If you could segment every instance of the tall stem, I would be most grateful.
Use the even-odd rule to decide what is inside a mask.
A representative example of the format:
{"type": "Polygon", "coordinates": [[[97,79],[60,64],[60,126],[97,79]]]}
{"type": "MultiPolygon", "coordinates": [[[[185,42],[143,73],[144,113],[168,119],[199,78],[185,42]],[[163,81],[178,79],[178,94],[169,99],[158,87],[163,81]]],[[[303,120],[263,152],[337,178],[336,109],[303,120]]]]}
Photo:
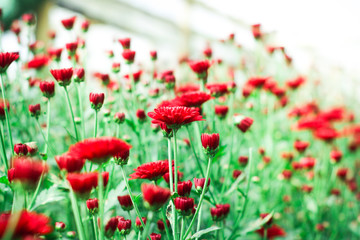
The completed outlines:
{"type": "Polygon", "coordinates": [[[85,240],[82,223],[81,221],[80,214],[78,207],[77,200],[75,194],[70,186],[70,196],[72,208],[74,216],[77,229],[78,230],[79,240],[85,240]]]}
{"type": "MultiPolygon", "coordinates": [[[[174,140],[173,144],[174,152],[174,190],[174,194],[177,195],[178,189],[178,185],[177,162],[177,142],[176,131],[177,130],[173,129],[173,136],[174,140]]],[[[174,223],[173,229],[174,239],[176,240],[178,239],[177,228],[178,222],[177,211],[176,211],[174,206],[172,206],[173,211],[172,211],[174,219],[173,220],[173,225],[174,223]]]]}
{"type": "Polygon", "coordinates": [[[167,239],[170,240],[172,239],[168,226],[166,220],[167,220],[165,212],[166,210],[165,205],[161,211],[163,221],[165,229],[166,235],[167,235],[167,239]]]}
{"type": "Polygon", "coordinates": [[[82,139],[85,139],[86,138],[85,133],[85,126],[83,110],[82,100],[81,95],[80,86],[80,82],[76,84],[77,91],[78,95],[79,108],[80,114],[82,133],[82,139]]]}
{"type": "Polygon", "coordinates": [[[0,138],[1,142],[2,154],[2,158],[5,169],[5,173],[7,174],[9,166],[7,159],[5,146],[3,134],[3,128],[1,124],[1,131],[0,138]]]}
{"type": "Polygon", "coordinates": [[[129,185],[128,180],[126,177],[125,172],[122,165],[121,167],[120,165],[123,177],[124,180],[129,193],[130,198],[131,198],[134,208],[143,228],[145,228],[145,225],[142,219],[140,212],[136,203],[134,200],[134,199],[131,189],[129,185]]]}
{"type": "Polygon", "coordinates": [[[44,175],[42,174],[40,177],[40,178],[35,191],[33,195],[30,203],[28,204],[27,209],[30,210],[31,210],[32,207],[35,202],[37,196],[40,190],[41,185],[43,178],[44,175]]]}
{"type": "Polygon", "coordinates": [[[48,99],[47,104],[47,126],[46,139],[47,141],[45,146],[45,150],[46,160],[48,157],[47,155],[48,151],[49,143],[50,127],[50,114],[51,108],[50,103],[50,99],[48,99]]]}
{"type": "Polygon", "coordinates": [[[100,234],[99,238],[100,240],[104,240],[105,231],[104,230],[104,203],[103,196],[104,186],[102,174],[103,168],[103,164],[101,164],[99,170],[98,180],[98,184],[99,192],[98,190],[99,207],[100,229],[100,234]]]}
{"type": "Polygon", "coordinates": [[[181,240],[186,239],[187,235],[189,234],[197,216],[198,215],[201,208],[204,197],[206,192],[208,181],[209,179],[211,166],[212,162],[212,158],[210,156],[208,162],[208,163],[205,180],[204,186],[201,194],[198,206],[189,226],[184,236],[181,240]]]}
{"type": "Polygon", "coordinates": [[[94,130],[94,137],[95,139],[97,135],[97,131],[98,119],[98,112],[99,111],[95,110],[95,115],[94,130]]]}
{"type": "Polygon", "coordinates": [[[96,220],[96,215],[93,215],[92,218],[93,226],[94,230],[95,240],[98,240],[98,228],[96,220]]]}
{"type": "Polygon", "coordinates": [[[181,230],[180,239],[184,238],[183,237],[184,232],[185,228],[185,218],[184,215],[181,219],[181,230]]]}
{"type": "MultiPolygon", "coordinates": [[[[173,175],[172,164],[172,160],[171,143],[171,138],[167,138],[168,144],[168,154],[169,172],[169,181],[170,189],[172,194],[174,193],[174,189],[173,176],[178,174],[176,168],[173,175]]],[[[172,216],[173,218],[172,221],[174,225],[175,219],[176,210],[173,201],[170,201],[172,212],[172,216]]],[[[175,228],[173,225],[172,229],[173,233],[173,237],[175,238],[176,232],[175,233],[175,228]]],[[[166,225],[166,222],[165,223],[166,225]]]]}
{"type": "Polygon", "coordinates": [[[10,125],[10,122],[8,110],[6,103],[6,96],[5,89],[3,81],[3,74],[0,74],[0,80],[2,95],[3,104],[4,108],[5,116],[7,125],[7,129],[9,137],[9,141],[11,148],[11,155],[13,155],[13,150],[14,148],[12,136],[10,125]]]}
{"type": "Polygon", "coordinates": [[[68,92],[67,87],[64,87],[65,92],[67,100],[68,107],[71,115],[72,120],[75,133],[76,139],[76,141],[79,141],[78,133],[77,131],[74,115],[72,108],[71,103],[68,92]]]}
{"type": "Polygon", "coordinates": [[[196,153],[194,144],[192,140],[190,130],[188,125],[187,124],[186,128],[188,132],[190,144],[193,152],[195,156],[197,167],[200,171],[202,177],[204,177],[204,173],[202,168],[201,165],[200,161],[196,153]]]}
{"type": "MultiPolygon", "coordinates": [[[[196,232],[197,230],[197,232],[200,231],[201,224],[201,220],[202,216],[201,217],[202,213],[202,206],[200,206],[198,219],[197,226],[196,232]]],[[[198,236],[197,238],[194,240],[198,240],[198,236]]]]}

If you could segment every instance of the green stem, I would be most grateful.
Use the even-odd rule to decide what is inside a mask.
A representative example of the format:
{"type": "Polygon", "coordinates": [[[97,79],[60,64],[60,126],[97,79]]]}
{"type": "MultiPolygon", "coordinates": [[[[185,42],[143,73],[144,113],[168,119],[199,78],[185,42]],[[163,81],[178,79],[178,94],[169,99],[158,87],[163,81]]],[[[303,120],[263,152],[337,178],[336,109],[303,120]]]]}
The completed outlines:
{"type": "Polygon", "coordinates": [[[230,166],[232,161],[233,153],[234,138],[235,134],[233,133],[236,131],[232,131],[231,136],[231,143],[229,151],[230,151],[230,154],[228,162],[227,170],[225,176],[224,183],[222,185],[221,192],[221,196],[224,196],[225,189],[227,189],[227,184],[228,180],[231,178],[231,168],[230,166]]]}
{"type": "Polygon", "coordinates": [[[124,180],[129,193],[129,195],[132,201],[136,214],[138,217],[140,221],[142,226],[143,226],[144,229],[145,227],[145,225],[142,219],[140,212],[136,203],[134,200],[134,199],[131,189],[129,185],[128,180],[126,177],[125,172],[123,168],[123,166],[120,166],[122,172],[123,178],[124,180]]]}
{"type": "Polygon", "coordinates": [[[180,239],[184,239],[183,238],[185,227],[185,217],[182,217],[181,220],[181,230],[180,239]]]}
{"type": "Polygon", "coordinates": [[[2,100],[3,100],[5,116],[7,125],[7,129],[9,136],[9,140],[11,148],[11,155],[13,155],[13,150],[14,148],[12,136],[10,125],[10,122],[8,110],[6,103],[6,96],[5,89],[3,81],[3,74],[0,74],[0,80],[2,95],[2,100]]]}
{"type": "MultiPolygon", "coordinates": [[[[198,220],[197,224],[197,228],[196,232],[200,231],[201,224],[201,220],[202,216],[201,217],[202,213],[202,208],[201,210],[202,206],[200,206],[198,220]]],[[[194,240],[198,240],[198,236],[197,238],[194,240]]]]}
{"type": "Polygon", "coordinates": [[[141,240],[141,231],[139,231],[138,234],[138,240],[141,240]]]}
{"type": "Polygon", "coordinates": [[[94,231],[95,236],[95,240],[98,240],[98,228],[96,220],[96,215],[93,215],[92,219],[94,231]]]}
{"type": "Polygon", "coordinates": [[[204,186],[201,194],[198,206],[189,226],[182,240],[186,239],[187,235],[189,234],[197,216],[198,215],[202,205],[205,194],[207,187],[208,182],[210,174],[211,165],[212,163],[212,157],[209,157],[208,163],[205,180],[204,186]]]}
{"type": "Polygon", "coordinates": [[[148,214],[147,219],[147,223],[144,230],[143,238],[146,239],[146,236],[150,235],[149,234],[150,227],[153,216],[153,212],[151,211],[149,211],[148,214]]]}
{"type": "Polygon", "coordinates": [[[53,155],[56,155],[54,150],[49,144],[49,142],[48,142],[46,137],[43,132],[41,128],[41,126],[39,122],[38,118],[35,119],[40,132],[46,145],[48,146],[51,151],[53,155]]]}
{"type": "Polygon", "coordinates": [[[85,126],[83,110],[82,100],[81,95],[80,86],[80,82],[76,84],[78,96],[79,108],[81,121],[82,135],[82,139],[85,139],[86,138],[85,133],[85,126]]]}
{"type": "Polygon", "coordinates": [[[200,171],[202,177],[204,177],[204,173],[202,168],[201,165],[200,161],[196,153],[194,144],[192,140],[190,130],[188,125],[187,124],[186,128],[188,132],[190,144],[193,152],[195,156],[197,167],[200,171]]]}
{"type": "Polygon", "coordinates": [[[2,158],[5,169],[5,173],[7,174],[9,167],[9,165],[7,159],[5,146],[4,139],[3,131],[3,127],[1,125],[1,132],[0,136],[2,151],[2,158]]]}
{"type": "Polygon", "coordinates": [[[104,228],[104,202],[103,198],[104,186],[102,174],[103,168],[103,164],[101,164],[99,168],[98,183],[98,187],[99,189],[98,194],[99,204],[100,230],[99,240],[104,240],[105,233],[104,228]]]}
{"type": "Polygon", "coordinates": [[[85,240],[82,224],[80,216],[80,212],[79,212],[77,200],[75,194],[70,186],[70,196],[72,208],[74,216],[77,229],[78,230],[79,240],[85,240]]]}
{"type": "MultiPolygon", "coordinates": [[[[169,173],[169,182],[170,188],[172,195],[174,192],[174,186],[173,179],[174,175],[178,175],[177,174],[176,168],[173,175],[172,160],[171,143],[171,138],[167,138],[168,144],[168,155],[169,173]]],[[[173,224],[174,224],[176,211],[175,208],[173,201],[170,201],[172,212],[173,219],[172,220],[173,224]]],[[[173,234],[174,239],[176,234],[174,226],[173,227],[172,229],[173,233],[173,234]]]]}
{"type": "MultiPolygon", "coordinates": [[[[177,159],[177,142],[176,131],[178,130],[173,129],[173,136],[174,140],[173,144],[174,152],[174,195],[177,195],[178,191],[178,177],[177,170],[178,172],[177,159]]],[[[173,229],[174,239],[177,240],[178,240],[178,236],[177,231],[178,220],[177,211],[176,212],[174,205],[172,209],[173,217],[173,229]]],[[[171,172],[170,177],[172,174],[171,172]]]]}
{"type": "Polygon", "coordinates": [[[47,155],[48,151],[49,143],[50,127],[50,114],[51,108],[50,103],[50,99],[48,99],[47,104],[47,124],[46,141],[47,141],[45,146],[45,150],[46,160],[48,157],[47,155]]]}
{"type": "Polygon", "coordinates": [[[98,119],[98,112],[99,111],[95,110],[95,115],[94,130],[94,138],[96,138],[97,134],[98,119]]]}
{"type": "Polygon", "coordinates": [[[168,228],[166,220],[167,220],[165,212],[166,210],[166,208],[165,205],[161,211],[163,221],[165,229],[166,235],[167,235],[167,239],[170,240],[172,239],[169,228],[168,228]]]}
{"type": "Polygon", "coordinates": [[[67,100],[68,107],[70,112],[73,124],[75,134],[76,138],[76,141],[79,141],[78,133],[77,131],[74,115],[71,104],[70,98],[68,92],[66,85],[64,88],[67,100]]]}
{"type": "Polygon", "coordinates": [[[30,203],[27,208],[29,210],[31,210],[32,207],[35,202],[37,196],[39,192],[43,178],[44,175],[42,174],[40,177],[40,178],[35,191],[32,198],[30,203]]]}

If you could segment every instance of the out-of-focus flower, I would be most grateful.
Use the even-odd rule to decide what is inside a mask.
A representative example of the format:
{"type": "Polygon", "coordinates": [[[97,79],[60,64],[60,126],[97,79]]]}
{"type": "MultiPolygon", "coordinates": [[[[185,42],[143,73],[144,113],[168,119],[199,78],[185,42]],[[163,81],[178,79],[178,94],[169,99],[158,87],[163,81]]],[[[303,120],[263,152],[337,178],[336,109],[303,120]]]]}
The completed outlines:
{"type": "Polygon", "coordinates": [[[333,162],[337,163],[341,161],[343,155],[341,151],[337,150],[332,150],[330,154],[330,157],[333,162]]]}
{"type": "Polygon", "coordinates": [[[150,51],[150,57],[152,61],[156,61],[157,59],[157,51],[150,51]]]}
{"type": "Polygon", "coordinates": [[[29,111],[31,116],[37,118],[40,116],[41,112],[41,108],[40,104],[37,104],[33,105],[29,105],[28,108],[29,111]]]}
{"type": "Polygon", "coordinates": [[[163,206],[169,199],[171,194],[169,190],[161,187],[149,184],[142,184],[141,189],[143,194],[144,204],[144,205],[151,210],[157,210],[163,206]]]}
{"type": "Polygon", "coordinates": [[[119,203],[121,207],[124,211],[129,211],[133,209],[134,207],[132,201],[130,197],[130,195],[125,195],[121,196],[118,196],[117,198],[119,203]]]}
{"type": "Polygon", "coordinates": [[[89,199],[86,201],[86,205],[91,215],[97,214],[98,213],[99,203],[97,198],[91,198],[93,199],[89,199]]]}
{"type": "Polygon", "coordinates": [[[132,146],[123,141],[123,140],[111,137],[101,137],[95,138],[86,139],[73,145],[69,149],[69,153],[80,159],[86,159],[97,164],[100,164],[108,161],[112,157],[114,157],[120,154],[121,155],[129,150],[132,146]]]}
{"type": "Polygon", "coordinates": [[[81,24],[81,28],[83,32],[87,32],[89,28],[90,24],[91,23],[87,20],[84,20],[81,24]]]}
{"type": "Polygon", "coordinates": [[[64,49],[60,48],[49,48],[47,51],[51,59],[52,59],[57,62],[59,62],[61,58],[62,50],[64,49]]]}
{"type": "Polygon", "coordinates": [[[228,112],[229,108],[228,106],[224,105],[215,105],[215,113],[219,118],[224,119],[226,116],[228,112]]]}
{"type": "Polygon", "coordinates": [[[303,76],[297,76],[299,77],[294,78],[296,79],[288,80],[286,83],[287,86],[292,89],[296,89],[305,83],[306,80],[305,79],[303,76]]]}
{"type": "Polygon", "coordinates": [[[205,87],[210,91],[210,95],[215,97],[217,98],[223,96],[228,93],[229,93],[228,88],[228,87],[227,83],[207,83],[205,87]]]}
{"type": "Polygon", "coordinates": [[[76,16],[73,16],[73,17],[61,20],[61,22],[65,29],[70,30],[73,28],[76,18],[76,16]]]}
{"type": "Polygon", "coordinates": [[[190,194],[192,186],[192,183],[189,179],[188,181],[180,182],[178,182],[178,186],[177,188],[179,196],[186,197],[188,197],[190,194]]]}
{"type": "Polygon", "coordinates": [[[217,207],[209,209],[211,210],[210,212],[213,220],[216,221],[221,221],[226,218],[230,211],[230,204],[216,204],[216,206],[217,207]]]}
{"type": "Polygon", "coordinates": [[[99,111],[101,108],[104,102],[105,94],[103,93],[92,93],[92,91],[89,95],[89,100],[91,104],[91,108],[95,110],[95,111],[99,111]]]}
{"type": "Polygon", "coordinates": [[[41,55],[37,55],[31,60],[27,63],[27,67],[30,69],[40,69],[48,64],[49,60],[50,60],[47,56],[41,55]]]}
{"type": "Polygon", "coordinates": [[[76,51],[78,47],[78,45],[79,45],[77,41],[75,42],[71,42],[66,44],[65,46],[67,50],[68,54],[70,57],[74,57],[76,53],[76,51]]]}
{"type": "Polygon", "coordinates": [[[309,146],[309,142],[302,141],[298,140],[297,139],[294,143],[294,148],[300,153],[306,152],[305,151],[308,147],[309,146]]]}
{"type": "Polygon", "coordinates": [[[122,56],[126,62],[128,64],[132,64],[134,61],[136,52],[128,49],[125,49],[122,54],[122,56]]]}
{"type": "Polygon", "coordinates": [[[269,77],[263,77],[257,76],[259,77],[253,77],[249,78],[246,84],[255,88],[262,88],[264,85],[269,79],[269,77]]]}
{"type": "Polygon", "coordinates": [[[107,238],[111,238],[113,237],[117,227],[118,227],[118,223],[121,218],[122,220],[122,217],[113,217],[108,220],[108,221],[105,225],[105,235],[107,238]]]}
{"type": "Polygon", "coordinates": [[[59,85],[64,87],[68,86],[71,82],[71,80],[73,73],[73,69],[71,68],[65,68],[61,69],[54,69],[50,70],[51,73],[54,78],[58,83],[59,85]]]}
{"type": "Polygon", "coordinates": [[[211,99],[211,96],[208,94],[204,92],[187,92],[176,98],[175,98],[179,103],[179,105],[187,107],[201,107],[201,105],[211,99]]]}
{"type": "MultiPolygon", "coordinates": [[[[139,230],[141,231],[143,230],[143,226],[139,218],[140,217],[136,217],[135,223],[135,227],[139,230]]],[[[142,217],[142,220],[145,225],[146,225],[147,218],[146,217],[142,217]]]]}
{"type": "MultiPolygon", "coordinates": [[[[285,233],[284,229],[279,226],[275,224],[273,224],[273,225],[267,228],[266,231],[266,235],[267,239],[271,240],[278,237],[282,237],[286,236],[286,231],[285,233]]],[[[263,237],[265,232],[265,228],[262,228],[256,231],[259,235],[263,237]]]]}
{"type": "Polygon", "coordinates": [[[28,150],[27,145],[20,143],[16,144],[14,146],[14,153],[18,156],[26,156],[28,154],[28,150]]]}
{"type": "Polygon", "coordinates": [[[65,230],[66,226],[64,222],[56,222],[55,225],[55,230],[59,232],[63,232],[65,230]]]}
{"type": "Polygon", "coordinates": [[[98,181],[98,173],[94,172],[89,172],[91,173],[71,173],[67,174],[67,180],[68,180],[73,191],[78,194],[82,197],[86,199],[87,199],[92,189],[97,187],[98,181]]]}
{"type": "MultiPolygon", "coordinates": [[[[164,221],[160,219],[160,220],[157,221],[157,226],[160,232],[164,232],[165,230],[165,226],[164,221]]],[[[168,227],[170,227],[170,223],[169,220],[166,219],[166,223],[168,227]]]]}
{"type": "Polygon", "coordinates": [[[204,80],[206,80],[208,74],[208,70],[210,66],[211,66],[209,61],[207,60],[202,60],[198,61],[189,61],[189,65],[192,70],[196,73],[198,78],[204,80]]]}
{"type": "Polygon", "coordinates": [[[240,131],[241,130],[244,134],[250,128],[253,123],[254,120],[252,118],[236,114],[234,116],[234,122],[240,131]]]}
{"type": "Polygon", "coordinates": [[[19,58],[19,54],[18,53],[10,52],[12,53],[6,52],[0,52],[0,73],[4,73],[13,61],[17,60],[19,58]]]}
{"type": "Polygon", "coordinates": [[[128,220],[123,218],[119,218],[118,221],[118,225],[117,227],[119,231],[122,236],[125,236],[129,234],[131,230],[131,221],[129,218],[128,220]]]}
{"type": "Polygon", "coordinates": [[[338,137],[339,137],[339,134],[335,129],[331,128],[317,128],[319,129],[315,130],[314,135],[316,138],[329,142],[333,140],[338,137]]]}
{"type": "Polygon", "coordinates": [[[84,68],[75,68],[73,71],[74,75],[73,78],[74,76],[74,81],[80,83],[80,82],[84,82],[85,78],[85,73],[84,68]]]}
{"type": "Polygon", "coordinates": [[[30,26],[35,25],[36,21],[36,19],[35,15],[30,13],[25,13],[27,14],[23,14],[22,17],[22,21],[26,23],[26,24],[30,26]]]}
{"type": "MultiPolygon", "coordinates": [[[[134,83],[138,83],[140,80],[140,78],[142,74],[142,70],[138,70],[140,71],[135,72],[132,74],[132,78],[134,82],[134,83]]],[[[130,74],[126,74],[124,77],[124,78],[129,80],[131,79],[129,75],[130,74]]]]}
{"type": "Polygon", "coordinates": [[[150,234],[150,239],[148,237],[148,240],[157,240],[161,240],[161,234],[153,233],[150,234]]]}
{"type": "MultiPolygon", "coordinates": [[[[194,178],[194,183],[196,191],[201,192],[202,192],[202,191],[204,187],[205,182],[205,178],[194,178]]],[[[206,187],[205,191],[209,191],[208,190],[210,183],[210,178],[209,178],[207,183],[207,187],[206,187]]]]}
{"type": "Polygon", "coordinates": [[[85,159],[78,158],[73,156],[73,155],[66,153],[64,154],[59,156],[55,156],[55,159],[57,163],[60,170],[65,170],[68,172],[80,172],[83,167],[85,163],[85,159]]]}
{"type": "Polygon", "coordinates": [[[52,81],[44,81],[40,82],[40,83],[39,87],[44,97],[49,98],[53,97],[55,94],[55,83],[52,81]]]}
{"type": "Polygon", "coordinates": [[[129,38],[121,38],[123,39],[118,39],[119,42],[122,46],[124,50],[129,49],[130,49],[131,41],[131,39],[129,38]]]}

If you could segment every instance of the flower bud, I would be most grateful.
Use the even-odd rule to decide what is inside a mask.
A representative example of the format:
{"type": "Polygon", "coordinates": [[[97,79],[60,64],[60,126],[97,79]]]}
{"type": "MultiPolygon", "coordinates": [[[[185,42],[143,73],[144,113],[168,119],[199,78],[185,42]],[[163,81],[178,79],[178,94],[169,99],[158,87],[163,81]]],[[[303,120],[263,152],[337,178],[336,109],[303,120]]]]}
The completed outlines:
{"type": "Polygon", "coordinates": [[[92,198],[94,199],[88,199],[86,202],[87,207],[91,215],[97,214],[98,213],[98,209],[99,205],[98,200],[97,198],[92,198]]]}
{"type": "Polygon", "coordinates": [[[121,67],[120,63],[114,62],[112,65],[112,72],[115,73],[119,73],[120,71],[120,65],[121,67]]]}
{"type": "Polygon", "coordinates": [[[73,78],[74,81],[80,83],[80,82],[84,82],[85,78],[84,76],[85,76],[84,68],[77,68],[73,70],[74,75],[73,78]]]}
{"type": "Polygon", "coordinates": [[[240,130],[244,133],[250,128],[253,123],[253,119],[249,117],[247,117],[240,115],[234,115],[234,122],[235,124],[238,128],[240,130]]]}
{"type": "Polygon", "coordinates": [[[105,229],[105,235],[107,238],[111,238],[113,237],[115,232],[120,218],[123,218],[121,217],[112,217],[112,219],[111,217],[107,223],[106,222],[105,229]]]}
{"type": "Polygon", "coordinates": [[[131,230],[131,220],[127,220],[123,218],[121,219],[119,219],[118,224],[118,226],[117,226],[120,233],[120,234],[124,236],[129,234],[131,230]]]}
{"type": "Polygon", "coordinates": [[[203,146],[205,154],[209,156],[210,157],[215,157],[213,156],[217,153],[219,146],[219,140],[220,140],[218,132],[213,134],[202,134],[201,137],[202,146],[203,146]]]}
{"type": "Polygon", "coordinates": [[[134,208],[130,195],[124,195],[122,196],[118,196],[117,198],[121,207],[124,211],[129,211],[133,209],[134,208]]]}
{"type": "Polygon", "coordinates": [[[66,234],[67,237],[71,239],[74,239],[76,236],[76,232],[74,231],[68,231],[66,234]]]}
{"type": "Polygon", "coordinates": [[[194,200],[193,198],[183,197],[178,197],[174,199],[174,201],[175,209],[183,216],[188,216],[191,214],[194,207],[194,200]]]}
{"type": "Polygon", "coordinates": [[[135,53],[136,55],[135,51],[132,51],[128,49],[127,49],[123,51],[122,55],[127,64],[131,64],[133,63],[135,58],[135,53]]]}
{"type": "Polygon", "coordinates": [[[186,197],[188,197],[190,195],[192,186],[192,183],[189,179],[188,181],[180,182],[178,184],[178,192],[179,196],[186,197]]]}
{"type": "Polygon", "coordinates": [[[142,109],[138,109],[136,112],[136,116],[138,119],[140,123],[145,122],[146,118],[146,115],[144,110],[142,109]]]}
{"type": "Polygon", "coordinates": [[[157,51],[150,51],[150,56],[152,61],[156,61],[157,59],[157,51]]]}
{"type": "Polygon", "coordinates": [[[95,110],[96,111],[100,110],[104,102],[104,97],[105,97],[104,93],[90,93],[89,95],[89,99],[91,104],[91,108],[95,110]]]}
{"type": "Polygon", "coordinates": [[[41,112],[41,108],[40,104],[37,104],[33,105],[29,105],[29,107],[28,108],[31,116],[37,118],[39,117],[41,112]]]}
{"type": "Polygon", "coordinates": [[[63,232],[64,231],[66,227],[65,223],[61,222],[57,222],[56,221],[55,226],[56,231],[61,232],[63,232]]]}
{"type": "Polygon", "coordinates": [[[73,16],[73,17],[66,19],[61,20],[62,25],[64,26],[66,30],[71,30],[73,28],[76,18],[76,16],[73,16]]]}
{"type": "MultiPolygon", "coordinates": [[[[205,178],[198,178],[200,179],[194,178],[194,183],[196,191],[200,193],[203,191],[204,186],[205,182],[205,178]]],[[[207,184],[207,188],[206,186],[205,192],[207,192],[210,184],[210,179],[209,177],[207,184]]]]}
{"type": "Polygon", "coordinates": [[[53,97],[55,93],[55,83],[51,81],[47,82],[48,81],[44,81],[40,82],[40,83],[39,87],[44,97],[49,98],[53,97]]]}
{"type": "MultiPolygon", "coordinates": [[[[135,225],[138,230],[141,231],[143,230],[143,227],[141,222],[139,218],[137,216],[136,218],[135,225]]],[[[142,220],[146,226],[146,219],[147,221],[146,217],[142,217],[142,220]]]]}
{"type": "Polygon", "coordinates": [[[19,156],[23,156],[27,155],[28,151],[27,145],[20,143],[16,144],[14,146],[14,153],[19,156]]]}
{"type": "Polygon", "coordinates": [[[211,214],[213,221],[221,221],[226,218],[230,211],[230,205],[228,204],[216,204],[216,206],[215,208],[211,208],[211,214]]]}
{"type": "Polygon", "coordinates": [[[124,123],[125,119],[125,113],[121,112],[117,112],[116,114],[115,112],[114,119],[115,123],[120,124],[124,123]]]}
{"type": "Polygon", "coordinates": [[[131,41],[131,39],[129,38],[125,38],[121,39],[118,39],[119,42],[122,46],[124,50],[129,49],[130,49],[131,41]]]}

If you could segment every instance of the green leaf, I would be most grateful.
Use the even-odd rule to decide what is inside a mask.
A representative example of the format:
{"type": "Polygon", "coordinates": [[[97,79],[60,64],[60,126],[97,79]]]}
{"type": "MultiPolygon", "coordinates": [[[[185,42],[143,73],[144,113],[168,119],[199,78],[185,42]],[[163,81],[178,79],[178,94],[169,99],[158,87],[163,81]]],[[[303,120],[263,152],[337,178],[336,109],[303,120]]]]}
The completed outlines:
{"type": "Polygon", "coordinates": [[[229,195],[234,191],[238,189],[238,185],[241,181],[245,179],[245,175],[244,173],[240,175],[230,187],[228,191],[225,194],[225,196],[228,196],[229,195]]]}
{"type": "Polygon", "coordinates": [[[264,218],[260,218],[256,220],[251,222],[241,231],[241,235],[245,235],[250,232],[254,232],[256,230],[260,229],[262,225],[263,225],[270,220],[270,219],[273,215],[273,212],[269,214],[264,218]]]}
{"type": "Polygon", "coordinates": [[[195,239],[201,237],[201,236],[210,232],[219,230],[221,228],[217,226],[213,226],[208,228],[207,228],[199,231],[194,234],[189,238],[187,239],[195,239]]]}
{"type": "Polygon", "coordinates": [[[8,186],[10,186],[10,184],[6,175],[5,175],[1,177],[0,178],[0,183],[4,184],[8,186]]]}
{"type": "Polygon", "coordinates": [[[135,132],[136,132],[136,126],[133,121],[129,119],[125,119],[125,123],[135,132]]]}
{"type": "Polygon", "coordinates": [[[53,185],[53,186],[40,192],[36,199],[34,206],[30,209],[32,210],[50,203],[59,202],[65,199],[66,197],[66,196],[65,192],[60,190],[57,185],[53,185]]]}

